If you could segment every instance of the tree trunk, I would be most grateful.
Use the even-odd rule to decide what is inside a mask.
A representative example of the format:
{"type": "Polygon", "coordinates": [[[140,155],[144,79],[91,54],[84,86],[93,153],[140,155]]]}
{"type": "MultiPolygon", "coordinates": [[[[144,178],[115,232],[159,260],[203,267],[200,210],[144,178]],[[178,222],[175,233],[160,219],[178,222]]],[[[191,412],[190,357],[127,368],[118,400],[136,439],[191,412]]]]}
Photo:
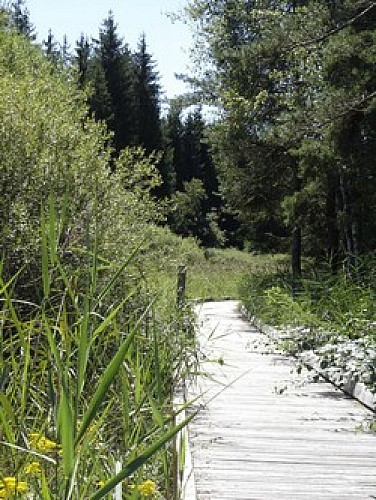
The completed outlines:
{"type": "Polygon", "coordinates": [[[340,176],[340,190],[342,202],[342,208],[344,216],[343,231],[343,238],[346,255],[346,265],[349,275],[352,275],[357,263],[358,251],[358,225],[354,216],[351,195],[343,172],[340,176]]]}
{"type": "Polygon", "coordinates": [[[337,212],[337,203],[338,181],[337,175],[330,173],[327,178],[327,186],[325,210],[326,228],[327,235],[326,248],[327,257],[329,261],[331,269],[334,273],[338,270],[339,264],[339,241],[340,235],[338,227],[337,212]]]}
{"type": "Polygon", "coordinates": [[[291,259],[292,273],[294,281],[300,279],[302,270],[301,267],[301,228],[296,225],[293,229],[292,233],[291,250],[291,259]]]}
{"type": "MultiPolygon", "coordinates": [[[[302,271],[301,266],[302,242],[302,234],[300,225],[298,222],[298,208],[294,206],[293,220],[293,224],[291,244],[291,262],[293,281],[293,287],[295,292],[299,286],[299,283],[301,276],[302,271]]],[[[293,185],[295,193],[300,193],[302,186],[302,182],[298,174],[298,166],[295,159],[293,159],[294,164],[293,167],[293,185]]]]}

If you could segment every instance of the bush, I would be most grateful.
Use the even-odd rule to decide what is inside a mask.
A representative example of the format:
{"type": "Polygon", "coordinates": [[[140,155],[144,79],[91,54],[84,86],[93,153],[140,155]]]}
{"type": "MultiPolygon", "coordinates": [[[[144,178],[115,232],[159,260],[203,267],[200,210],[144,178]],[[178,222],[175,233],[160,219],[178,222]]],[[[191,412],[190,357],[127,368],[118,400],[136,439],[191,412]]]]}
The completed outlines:
{"type": "MultiPolygon", "coordinates": [[[[0,274],[1,315],[0,332],[0,416],[3,445],[10,453],[0,456],[0,493],[12,487],[12,493],[25,494],[25,475],[30,474],[28,490],[37,498],[99,498],[124,478],[131,497],[138,484],[150,475],[168,496],[171,485],[170,451],[164,446],[176,431],[172,425],[171,398],[174,384],[187,367],[193,325],[190,315],[176,309],[175,288],[162,303],[160,290],[150,280],[157,258],[150,253],[157,238],[154,226],[164,218],[151,194],[160,181],[156,168],[158,156],[148,156],[140,149],[125,149],[116,161],[108,144],[109,135],[104,126],[89,118],[85,94],[75,88],[73,76],[61,68],[56,68],[22,36],[3,28],[0,32],[0,164],[1,257],[0,274]],[[114,479],[115,463],[121,457],[124,470],[114,479]],[[157,458],[145,466],[146,459],[152,456],[157,458]],[[131,493],[130,481],[136,486],[131,493]]],[[[158,256],[163,256],[165,250],[158,248],[158,256]]],[[[167,255],[158,264],[166,263],[167,255]]]]}
{"type": "Polygon", "coordinates": [[[375,337],[376,291],[374,278],[374,270],[375,256],[369,255],[359,260],[357,268],[349,275],[348,270],[343,270],[334,275],[331,271],[324,266],[307,269],[304,277],[300,280],[298,289],[293,287],[288,274],[273,274],[250,275],[244,278],[241,287],[241,296],[246,306],[251,312],[272,325],[296,325],[324,329],[333,336],[344,335],[349,338],[354,339],[369,336],[375,337]]]}

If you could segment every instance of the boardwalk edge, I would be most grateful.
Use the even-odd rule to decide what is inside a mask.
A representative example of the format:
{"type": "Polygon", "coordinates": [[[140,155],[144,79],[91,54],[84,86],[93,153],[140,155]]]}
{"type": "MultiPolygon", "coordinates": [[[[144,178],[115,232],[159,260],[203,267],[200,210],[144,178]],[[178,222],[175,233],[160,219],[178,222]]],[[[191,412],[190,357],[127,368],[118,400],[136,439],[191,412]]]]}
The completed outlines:
{"type": "MultiPolygon", "coordinates": [[[[175,500],[196,500],[196,492],[192,454],[189,442],[189,424],[178,433],[175,442],[175,449],[177,468],[175,500]]],[[[178,413],[175,420],[176,426],[187,418],[186,409],[181,410],[181,408],[186,406],[186,398],[185,389],[182,388],[175,393],[173,403],[174,410],[178,413]]]]}
{"type": "MultiPolygon", "coordinates": [[[[344,384],[337,381],[329,371],[321,369],[319,356],[311,352],[312,353],[302,353],[294,355],[294,357],[307,366],[314,370],[326,380],[345,393],[358,401],[373,412],[376,412],[376,396],[363,383],[350,379],[344,384]]],[[[271,326],[264,323],[256,317],[250,314],[244,305],[241,305],[240,310],[243,317],[259,330],[273,340],[277,340],[281,338],[281,332],[271,326]]]]}

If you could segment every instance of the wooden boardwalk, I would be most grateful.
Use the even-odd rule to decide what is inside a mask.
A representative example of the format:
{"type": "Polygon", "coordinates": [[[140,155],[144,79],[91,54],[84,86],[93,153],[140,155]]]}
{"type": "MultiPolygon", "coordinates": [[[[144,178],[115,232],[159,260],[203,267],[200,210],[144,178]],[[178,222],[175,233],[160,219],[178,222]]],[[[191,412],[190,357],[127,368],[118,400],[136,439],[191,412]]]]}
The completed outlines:
{"type": "Polygon", "coordinates": [[[199,402],[192,405],[192,409],[202,408],[189,427],[189,440],[194,472],[194,488],[188,487],[185,500],[267,499],[272,500],[319,499],[358,500],[376,499],[376,435],[364,431],[374,417],[372,413],[323,380],[313,381],[313,374],[305,369],[298,375],[294,359],[280,354],[270,346],[263,335],[241,318],[235,301],[206,303],[198,308],[202,357],[201,369],[207,376],[198,376],[196,383],[189,388],[188,399],[193,400],[199,393],[204,395],[199,402]]]}

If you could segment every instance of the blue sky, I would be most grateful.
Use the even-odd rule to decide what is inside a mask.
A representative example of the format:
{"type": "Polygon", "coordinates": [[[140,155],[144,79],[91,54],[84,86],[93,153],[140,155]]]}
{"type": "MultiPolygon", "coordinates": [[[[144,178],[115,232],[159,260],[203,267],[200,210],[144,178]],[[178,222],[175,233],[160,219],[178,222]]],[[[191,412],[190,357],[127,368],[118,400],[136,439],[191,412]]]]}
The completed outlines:
{"type": "Polygon", "coordinates": [[[25,4],[29,11],[31,21],[35,27],[39,41],[46,39],[50,27],[57,41],[61,42],[65,33],[72,49],[82,32],[89,37],[97,37],[103,19],[107,17],[109,11],[112,10],[115,20],[118,25],[118,32],[131,49],[135,50],[141,34],[145,33],[149,51],[155,60],[161,78],[160,82],[167,97],[171,98],[187,89],[182,82],[175,80],[174,73],[187,73],[187,68],[189,64],[189,49],[192,43],[192,36],[187,26],[178,21],[174,23],[167,17],[166,12],[179,12],[185,4],[185,0],[26,0],[25,4]]]}

